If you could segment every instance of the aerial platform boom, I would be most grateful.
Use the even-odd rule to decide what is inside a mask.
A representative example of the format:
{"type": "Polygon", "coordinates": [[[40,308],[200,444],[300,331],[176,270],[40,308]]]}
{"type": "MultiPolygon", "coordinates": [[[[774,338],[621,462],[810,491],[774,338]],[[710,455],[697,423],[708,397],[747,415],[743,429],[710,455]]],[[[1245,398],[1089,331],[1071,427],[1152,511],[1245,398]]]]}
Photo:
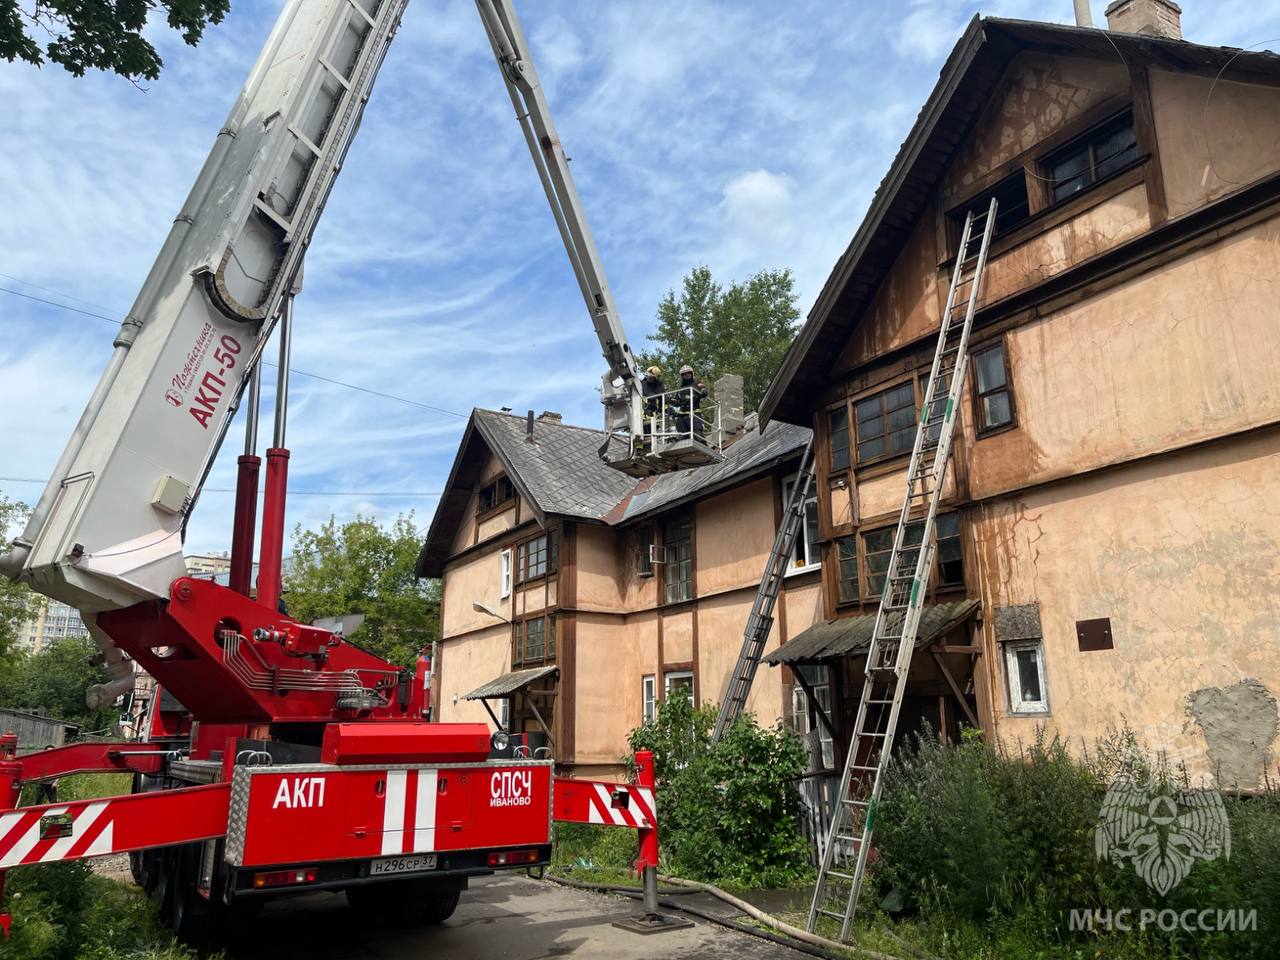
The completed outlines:
{"type": "Polygon", "coordinates": [[[355,131],[377,73],[408,0],[289,0],[246,82],[115,341],[114,352],[24,532],[0,562],[4,572],[25,578],[35,589],[90,613],[168,596],[170,584],[183,573],[182,530],[273,325],[284,294],[298,282],[304,254],[355,131]]]}

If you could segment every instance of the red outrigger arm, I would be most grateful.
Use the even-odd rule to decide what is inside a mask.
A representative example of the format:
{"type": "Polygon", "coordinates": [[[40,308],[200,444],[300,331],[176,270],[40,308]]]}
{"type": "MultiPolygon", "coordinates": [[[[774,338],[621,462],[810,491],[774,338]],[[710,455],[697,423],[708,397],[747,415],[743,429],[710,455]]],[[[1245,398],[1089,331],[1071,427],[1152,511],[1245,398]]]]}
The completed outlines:
{"type": "MultiPolygon", "coordinates": [[[[457,846],[504,846],[527,839],[514,821],[473,826],[466,840],[452,838],[466,812],[450,810],[449,795],[438,780],[479,775],[492,806],[525,806],[538,791],[551,800],[551,820],[635,828],[640,839],[636,871],[658,867],[658,839],[652,754],[638,752],[636,784],[555,778],[547,785],[550,762],[500,764],[494,767],[452,763],[377,769],[329,764],[253,768],[227,764],[218,783],[91,800],[17,808],[22,782],[75,772],[116,771],[155,772],[166,754],[142,744],[83,744],[17,759],[14,735],[0,736],[0,895],[5,868],[80,859],[228,837],[228,857],[238,865],[306,859],[350,859],[423,849],[444,851],[457,846]],[[326,817],[314,801],[325,797],[326,787],[343,812],[342,823],[326,817]],[[359,811],[361,797],[377,796],[377,809],[359,811]],[[368,821],[367,826],[346,823],[354,815],[368,821]],[[359,789],[367,779],[374,789],[359,789]],[[424,792],[423,778],[432,782],[424,792]]],[[[0,929],[7,937],[9,916],[0,912],[0,929]]],[[[546,838],[546,819],[539,835],[546,838]]]]}

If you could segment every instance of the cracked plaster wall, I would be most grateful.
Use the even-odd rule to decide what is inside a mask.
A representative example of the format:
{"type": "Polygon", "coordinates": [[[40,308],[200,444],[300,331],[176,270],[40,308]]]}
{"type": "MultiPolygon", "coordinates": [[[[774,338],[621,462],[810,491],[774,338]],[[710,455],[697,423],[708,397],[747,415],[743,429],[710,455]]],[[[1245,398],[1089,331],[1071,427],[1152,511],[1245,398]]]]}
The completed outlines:
{"type": "Polygon", "coordinates": [[[995,708],[997,731],[1003,738],[1031,740],[1040,721],[1079,747],[1126,721],[1151,749],[1165,752],[1172,763],[1185,763],[1194,780],[1209,777],[1222,765],[1243,786],[1255,785],[1263,754],[1273,766],[1279,760],[1274,739],[1253,753],[1230,742],[1247,732],[1242,708],[1211,711],[1215,696],[1207,688],[1230,689],[1250,678],[1273,695],[1280,691],[1280,508],[1274,480],[1280,468],[1280,428],[1269,429],[980,505],[971,512],[983,609],[1037,601],[1041,604],[1050,717],[1043,719],[1006,716],[1005,678],[990,624],[984,625],[989,681],[1001,695],[995,708]],[[1076,642],[1075,621],[1109,616],[1115,649],[1081,654],[1076,642]]]}

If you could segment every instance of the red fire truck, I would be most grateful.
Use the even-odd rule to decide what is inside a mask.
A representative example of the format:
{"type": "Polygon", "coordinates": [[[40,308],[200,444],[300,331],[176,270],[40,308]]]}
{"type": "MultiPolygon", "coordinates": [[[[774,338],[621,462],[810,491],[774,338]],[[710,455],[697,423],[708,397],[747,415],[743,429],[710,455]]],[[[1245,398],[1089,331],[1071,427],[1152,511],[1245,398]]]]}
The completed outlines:
{"type": "MultiPolygon", "coordinates": [[[[288,891],[344,890],[353,905],[433,922],[449,917],[471,876],[549,863],[552,820],[621,825],[640,832],[639,865],[652,892],[658,855],[651,758],[640,755],[635,784],[614,784],[554,777],[553,760],[484,725],[431,723],[427,661],[408,666],[387,663],[335,632],[290,619],[280,603],[288,460],[285,438],[293,299],[300,289],[303,259],[408,0],[288,0],[116,339],[111,358],[24,531],[0,559],[3,572],[79,609],[112,677],[87,692],[91,706],[107,706],[130,690],[139,667],[157,681],[140,739],[74,745],[21,757],[14,737],[0,738],[0,891],[6,868],[128,852],[137,882],[156,893],[177,931],[187,934],[214,915],[288,891]],[[236,410],[243,405],[246,434],[238,469],[229,585],[187,577],[181,553],[186,524],[236,410]],[[19,807],[21,785],[89,770],[131,772],[135,791],[127,797],[19,807]],[[261,459],[257,452],[260,360],[274,330],[280,349],[273,441],[266,453],[258,577],[252,582],[261,459]]],[[[618,440],[601,454],[631,473],[654,472],[714,460],[713,444],[703,430],[681,440],[644,427],[640,380],[510,0],[475,0],[609,365],[604,392],[606,426],[618,440]]]]}

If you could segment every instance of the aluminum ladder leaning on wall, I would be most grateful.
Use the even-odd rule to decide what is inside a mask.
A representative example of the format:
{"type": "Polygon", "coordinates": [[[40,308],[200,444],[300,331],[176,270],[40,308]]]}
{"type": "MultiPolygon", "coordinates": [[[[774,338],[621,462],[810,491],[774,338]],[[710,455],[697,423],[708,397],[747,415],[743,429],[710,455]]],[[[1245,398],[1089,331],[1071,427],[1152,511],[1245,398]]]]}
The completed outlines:
{"type": "Polygon", "coordinates": [[[804,526],[805,505],[814,481],[814,444],[811,438],[804,449],[797,478],[792,487],[758,591],[745,627],[742,646],[722,699],[712,734],[712,742],[718,742],[723,734],[744,709],[774,620],[773,613],[783,580],[792,557],[797,537],[804,526]]]}
{"type": "Polygon", "coordinates": [[[822,916],[841,921],[840,940],[847,943],[866,869],[877,807],[890,754],[932,570],[935,516],[942,494],[968,356],[968,342],[991,237],[994,232],[997,204],[993,197],[986,211],[970,211],[967,215],[910,460],[906,495],[901,511],[868,653],[865,677],[853,731],[825,843],[808,920],[808,930],[813,933],[822,916]]]}

